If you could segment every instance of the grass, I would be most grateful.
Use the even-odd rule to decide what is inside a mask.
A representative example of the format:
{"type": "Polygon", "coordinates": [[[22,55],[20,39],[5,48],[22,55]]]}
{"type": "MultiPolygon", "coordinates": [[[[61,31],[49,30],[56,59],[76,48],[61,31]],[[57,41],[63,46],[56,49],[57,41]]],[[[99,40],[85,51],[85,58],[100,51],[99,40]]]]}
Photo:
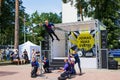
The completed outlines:
{"type": "Polygon", "coordinates": [[[118,61],[119,66],[120,64],[120,57],[116,57],[116,58],[113,59],[117,61],[118,61]]]}
{"type": "Polygon", "coordinates": [[[11,64],[11,61],[0,61],[0,65],[6,65],[11,64]]]}

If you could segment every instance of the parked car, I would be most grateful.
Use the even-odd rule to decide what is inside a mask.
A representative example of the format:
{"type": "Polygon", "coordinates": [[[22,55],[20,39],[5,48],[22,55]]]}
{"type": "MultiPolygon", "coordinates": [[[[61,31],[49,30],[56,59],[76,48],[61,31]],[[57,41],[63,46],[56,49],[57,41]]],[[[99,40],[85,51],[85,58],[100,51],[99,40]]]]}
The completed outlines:
{"type": "Polygon", "coordinates": [[[114,57],[120,57],[120,49],[113,49],[115,50],[110,50],[109,53],[109,55],[112,55],[114,57]]]}

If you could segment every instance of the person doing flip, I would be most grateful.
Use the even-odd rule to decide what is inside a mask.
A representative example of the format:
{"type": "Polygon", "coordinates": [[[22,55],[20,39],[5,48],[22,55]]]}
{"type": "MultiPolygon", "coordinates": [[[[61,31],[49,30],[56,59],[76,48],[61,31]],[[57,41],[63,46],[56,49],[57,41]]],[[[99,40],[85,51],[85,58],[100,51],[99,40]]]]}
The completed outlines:
{"type": "Polygon", "coordinates": [[[43,27],[45,27],[46,30],[52,39],[52,43],[54,41],[53,34],[55,36],[58,41],[60,41],[60,40],[56,34],[55,33],[53,29],[53,26],[55,28],[54,24],[48,22],[48,20],[45,20],[45,24],[44,22],[43,27]]]}

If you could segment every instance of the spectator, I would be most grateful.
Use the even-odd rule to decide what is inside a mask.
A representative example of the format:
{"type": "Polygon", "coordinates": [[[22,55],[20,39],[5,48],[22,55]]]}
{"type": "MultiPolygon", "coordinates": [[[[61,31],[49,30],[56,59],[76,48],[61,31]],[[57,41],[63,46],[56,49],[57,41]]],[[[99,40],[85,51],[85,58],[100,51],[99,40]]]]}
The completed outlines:
{"type": "Polygon", "coordinates": [[[15,49],[14,56],[15,59],[19,59],[19,56],[18,51],[19,50],[15,49]]]}
{"type": "Polygon", "coordinates": [[[36,53],[34,49],[32,49],[32,59],[33,57],[36,58],[36,53]]]}
{"type": "Polygon", "coordinates": [[[8,62],[10,59],[10,52],[8,47],[6,50],[6,58],[8,62]]]}
{"type": "Polygon", "coordinates": [[[36,59],[39,60],[40,60],[40,51],[38,49],[36,52],[36,59]]]}
{"type": "Polygon", "coordinates": [[[0,48],[0,60],[1,62],[3,57],[2,56],[2,50],[0,48]]]}
{"type": "Polygon", "coordinates": [[[4,62],[6,58],[6,54],[4,49],[2,52],[2,59],[4,62]]]}
{"type": "Polygon", "coordinates": [[[25,58],[24,60],[24,55],[22,55],[21,54],[20,59],[21,64],[25,64],[26,62],[25,58]]]}
{"type": "Polygon", "coordinates": [[[13,62],[14,56],[13,58],[14,54],[14,51],[10,53],[11,62],[12,60],[13,62]]]}
{"type": "Polygon", "coordinates": [[[26,63],[30,62],[29,61],[28,56],[28,51],[27,53],[26,48],[23,53],[23,58],[24,58],[26,63]]]}

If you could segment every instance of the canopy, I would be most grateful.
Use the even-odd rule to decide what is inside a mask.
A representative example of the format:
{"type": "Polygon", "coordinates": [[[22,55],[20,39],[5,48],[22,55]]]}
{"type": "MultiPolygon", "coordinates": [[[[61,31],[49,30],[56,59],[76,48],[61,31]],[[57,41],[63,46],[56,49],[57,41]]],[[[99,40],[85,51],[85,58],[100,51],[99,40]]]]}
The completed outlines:
{"type": "Polygon", "coordinates": [[[61,29],[61,32],[63,30],[68,32],[71,31],[77,31],[86,30],[90,30],[95,29],[96,24],[95,26],[95,20],[90,20],[92,21],[87,21],[77,22],[65,23],[59,24],[55,24],[56,29],[59,30],[61,29]]]}
{"type": "Polygon", "coordinates": [[[29,60],[31,60],[32,54],[32,49],[36,50],[34,51],[39,50],[40,52],[40,46],[37,45],[32,43],[33,42],[28,41],[20,45],[19,46],[19,56],[21,57],[25,49],[26,49],[26,50],[28,54],[29,60]]]}
{"type": "MultiPolygon", "coordinates": [[[[100,27],[103,26],[102,27],[107,27],[104,25],[96,19],[95,20],[85,21],[79,22],[81,21],[76,22],[66,23],[55,24],[56,30],[65,31],[63,32],[76,31],[81,31],[92,30],[96,29],[97,26],[99,28],[97,29],[102,28],[100,27]],[[95,23],[100,23],[97,25],[98,24],[95,23]],[[102,25],[100,26],[99,25],[102,25]]],[[[106,29],[107,28],[105,28],[105,29],[106,29]]]]}

